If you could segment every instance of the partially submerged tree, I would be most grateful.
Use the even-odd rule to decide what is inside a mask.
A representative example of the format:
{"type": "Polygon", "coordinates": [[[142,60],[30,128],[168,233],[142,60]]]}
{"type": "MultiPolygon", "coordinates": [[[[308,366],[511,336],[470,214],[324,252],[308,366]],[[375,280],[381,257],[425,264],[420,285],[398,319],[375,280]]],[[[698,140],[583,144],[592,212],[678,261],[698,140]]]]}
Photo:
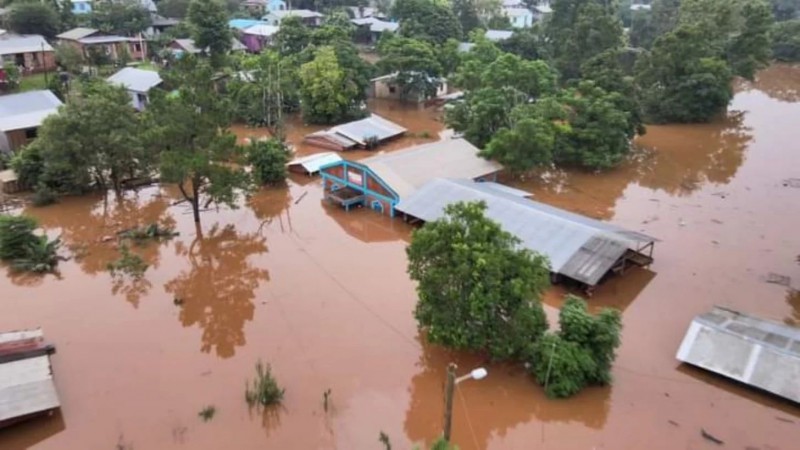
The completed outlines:
{"type": "Polygon", "coordinates": [[[426,98],[434,97],[441,82],[439,78],[442,74],[442,67],[437,59],[434,46],[425,41],[402,37],[396,37],[386,40],[381,40],[379,47],[379,52],[382,58],[377,65],[383,73],[396,73],[395,82],[404,96],[416,95],[426,98]]]}
{"type": "Polygon", "coordinates": [[[300,80],[301,106],[304,119],[309,123],[324,124],[332,124],[356,117],[363,114],[361,100],[363,95],[356,83],[351,80],[340,65],[334,47],[325,46],[316,49],[314,59],[300,67],[300,80]]]}
{"type": "Polygon", "coordinates": [[[456,203],[447,207],[443,218],[430,222],[414,232],[411,243],[407,249],[409,274],[418,284],[417,291],[419,298],[415,311],[419,326],[426,331],[428,339],[432,342],[459,349],[485,351],[494,359],[506,359],[528,357],[533,344],[548,327],[540,300],[543,292],[549,285],[549,269],[546,257],[518,248],[518,240],[484,215],[486,203],[474,203],[456,203]]]}
{"type": "Polygon", "coordinates": [[[562,398],[572,396],[588,385],[604,385],[611,382],[611,366],[616,356],[616,350],[620,344],[621,320],[619,311],[612,309],[605,309],[596,315],[589,314],[586,302],[578,297],[569,295],[565,300],[559,315],[560,329],[558,333],[547,333],[536,343],[530,362],[531,372],[540,384],[544,386],[546,394],[551,397],[562,398]]]}
{"type": "Polygon", "coordinates": [[[60,259],[57,252],[61,244],[60,239],[50,241],[46,235],[38,235],[34,233],[38,226],[35,219],[25,216],[14,216],[0,215],[0,260],[9,262],[14,270],[40,273],[51,272],[55,269],[60,259]]]}
{"type": "Polygon", "coordinates": [[[270,127],[274,135],[280,135],[283,118],[283,114],[298,110],[300,105],[299,92],[299,82],[297,78],[297,69],[292,60],[280,56],[277,52],[267,50],[258,55],[248,56],[243,60],[241,65],[242,71],[235,75],[227,86],[228,94],[232,101],[235,119],[253,125],[270,127]]]}
{"type": "Polygon", "coordinates": [[[800,19],[785,21],[776,23],[771,31],[772,47],[772,51],[775,59],[779,61],[792,62],[800,61],[800,19]]]}
{"type": "Polygon", "coordinates": [[[281,140],[274,138],[263,140],[254,140],[246,147],[246,151],[248,163],[252,166],[253,174],[256,181],[261,184],[276,184],[285,181],[287,174],[286,165],[290,158],[291,153],[288,147],[281,140]]]}
{"type": "Polygon", "coordinates": [[[236,137],[227,129],[230,122],[230,105],[228,100],[218,93],[213,80],[213,69],[205,62],[188,54],[176,62],[171,71],[164,74],[167,82],[180,88],[169,94],[157,93],[147,111],[149,118],[148,142],[160,152],[160,173],[163,181],[176,183],[183,196],[192,206],[195,222],[200,223],[201,197],[205,197],[205,204],[217,203],[235,207],[238,193],[251,187],[247,172],[238,163],[243,162],[243,151],[236,143],[236,137]]]}

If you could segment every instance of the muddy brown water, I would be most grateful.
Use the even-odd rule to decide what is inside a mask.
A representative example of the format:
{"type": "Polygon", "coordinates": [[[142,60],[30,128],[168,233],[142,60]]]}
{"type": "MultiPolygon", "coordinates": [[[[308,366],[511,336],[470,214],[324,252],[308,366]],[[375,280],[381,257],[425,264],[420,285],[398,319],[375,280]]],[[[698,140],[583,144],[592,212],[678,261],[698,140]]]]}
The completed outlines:
{"type": "MultiPolygon", "coordinates": [[[[790,323],[800,322],[800,299],[790,288],[764,282],[770,271],[788,276],[800,288],[800,233],[800,189],[785,186],[783,180],[800,177],[800,97],[800,69],[777,65],[761,74],[756,83],[740,85],[727,118],[706,125],[649,127],[648,134],[637,141],[637,158],[620,169],[600,175],[566,172],[514,183],[534,193],[539,200],[658,236],[652,268],[632,271],[601,286],[591,301],[593,307],[614,306],[623,310],[624,330],[612,387],[590,388],[569,401],[546,400],[540,388],[518,367],[486,363],[473,355],[454,353],[423,343],[413,320],[414,286],[405,273],[405,247],[411,230],[402,222],[359,210],[348,214],[322,203],[319,181],[294,176],[286,189],[263,190],[237,208],[205,211],[199,233],[185,204],[173,205],[178,196],[171,188],[147,188],[121,202],[99,197],[70,198],[53,207],[28,209],[52,236],[60,235],[79,258],[60,264],[60,275],[41,278],[5,275],[0,280],[0,330],[42,326],[48,339],[58,347],[52,363],[63,406],[59,414],[0,431],[0,449],[325,449],[379,449],[378,433],[384,431],[396,449],[436,438],[441,429],[444,370],[448,361],[456,361],[463,372],[485,363],[490,376],[458,385],[454,409],[454,441],[463,449],[697,449],[715,446],[702,438],[701,428],[725,442],[725,448],[793,449],[800,438],[800,407],[681,365],[673,357],[691,318],[715,304],[790,323]],[[179,238],[134,249],[151,267],[139,282],[112,280],[104,266],[118,254],[103,238],[134,224],[156,221],[176,226],[179,238]],[[286,392],[284,405],[265,414],[247,410],[243,389],[259,357],[269,363],[286,392]],[[204,424],[197,414],[206,405],[216,406],[216,417],[204,424]],[[329,411],[323,409],[323,392],[331,388],[329,411]]],[[[435,112],[380,102],[373,109],[417,133],[443,131],[435,112]]],[[[549,316],[554,318],[564,290],[554,287],[545,298],[549,316]]],[[[293,141],[311,128],[294,121],[288,134],[293,141]]],[[[415,137],[392,143],[394,149],[427,139],[415,137]]],[[[238,129],[242,138],[259,131],[238,129]]],[[[298,145],[299,154],[315,151],[298,145]]]]}

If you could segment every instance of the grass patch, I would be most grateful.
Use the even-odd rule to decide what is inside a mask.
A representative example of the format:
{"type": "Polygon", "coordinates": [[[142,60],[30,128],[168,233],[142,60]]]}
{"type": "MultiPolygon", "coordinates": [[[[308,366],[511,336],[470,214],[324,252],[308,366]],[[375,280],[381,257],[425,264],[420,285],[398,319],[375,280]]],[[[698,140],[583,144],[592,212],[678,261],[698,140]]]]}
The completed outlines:
{"type": "Polygon", "coordinates": [[[207,422],[213,418],[216,412],[216,409],[214,405],[208,405],[203,408],[198,414],[199,417],[205,422],[207,422]]]}
{"type": "Polygon", "coordinates": [[[142,70],[148,70],[157,72],[160,69],[150,61],[145,61],[134,65],[134,67],[135,67],[142,70]]]}
{"type": "MultiPolygon", "coordinates": [[[[44,73],[25,76],[20,78],[19,89],[20,93],[21,92],[36,90],[40,90],[47,89],[47,85],[44,73]]],[[[48,76],[56,76],[55,74],[51,74],[48,76]]]]}
{"type": "Polygon", "coordinates": [[[259,360],[256,365],[256,377],[251,383],[246,381],[245,399],[250,407],[268,406],[280,403],[282,401],[285,390],[279,387],[274,377],[271,373],[271,368],[269,364],[265,365],[259,360]]]}

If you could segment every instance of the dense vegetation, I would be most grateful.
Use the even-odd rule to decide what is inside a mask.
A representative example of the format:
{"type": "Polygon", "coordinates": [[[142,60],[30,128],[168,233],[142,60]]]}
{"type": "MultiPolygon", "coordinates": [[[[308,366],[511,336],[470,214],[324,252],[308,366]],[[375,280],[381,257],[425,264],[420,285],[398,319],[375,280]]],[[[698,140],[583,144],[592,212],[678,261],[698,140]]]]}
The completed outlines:
{"type": "Polygon", "coordinates": [[[566,397],[575,394],[587,385],[611,383],[611,368],[619,342],[621,323],[619,311],[605,310],[595,317],[589,314],[585,301],[568,295],[560,314],[560,332],[546,333],[548,326],[541,303],[541,295],[549,285],[549,264],[545,257],[519,248],[517,239],[484,216],[485,203],[457,203],[447,207],[444,218],[429,222],[413,234],[412,241],[407,249],[409,274],[418,284],[417,290],[419,298],[415,311],[419,326],[426,331],[429,341],[457,349],[485,352],[494,359],[522,361],[528,363],[532,374],[544,387],[549,396],[566,397]]]}
{"type": "Polygon", "coordinates": [[[0,261],[10,262],[12,268],[19,271],[42,273],[54,271],[60,259],[57,253],[61,245],[60,239],[50,240],[44,235],[38,235],[34,232],[38,226],[35,219],[25,216],[16,216],[0,215],[0,261]]]}

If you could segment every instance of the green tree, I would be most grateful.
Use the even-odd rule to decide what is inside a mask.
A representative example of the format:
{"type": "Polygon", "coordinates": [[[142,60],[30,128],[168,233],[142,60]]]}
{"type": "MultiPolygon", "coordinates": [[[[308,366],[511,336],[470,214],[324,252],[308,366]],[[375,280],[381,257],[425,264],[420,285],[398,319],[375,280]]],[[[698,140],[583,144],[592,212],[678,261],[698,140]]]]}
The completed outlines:
{"type": "Polygon", "coordinates": [[[242,62],[241,66],[246,76],[235,76],[227,86],[234,110],[234,117],[238,120],[254,125],[273,127],[273,134],[279,134],[282,123],[283,113],[297,111],[300,103],[298,87],[297,71],[292,62],[280,56],[277,52],[267,50],[258,55],[248,56],[242,62]]]}
{"type": "Polygon", "coordinates": [[[393,9],[393,16],[400,21],[400,32],[403,36],[430,41],[435,44],[441,44],[452,38],[457,40],[461,39],[463,32],[459,21],[448,3],[431,0],[396,0],[393,9]]]}
{"type": "Polygon", "coordinates": [[[771,31],[772,47],[772,51],[775,58],[780,61],[792,62],[800,61],[800,19],[786,21],[776,23],[771,31]]]}
{"type": "Polygon", "coordinates": [[[356,83],[349,79],[340,65],[334,47],[324,46],[317,49],[313,60],[301,66],[299,76],[300,80],[301,106],[304,119],[310,123],[328,124],[337,123],[362,114],[361,99],[363,95],[356,83]]]}
{"type": "Polygon", "coordinates": [[[77,25],[77,21],[75,16],[72,11],[72,3],[67,1],[54,5],[54,6],[58,13],[59,19],[59,23],[60,31],[66,31],[76,27],[77,25]]]}
{"type": "Polygon", "coordinates": [[[636,73],[637,84],[642,87],[642,106],[646,117],[652,122],[705,122],[725,109],[733,96],[731,84],[733,74],[727,63],[717,56],[720,52],[704,39],[704,32],[697,27],[684,25],[657,39],[650,54],[644,55],[636,65],[636,73]]]}
{"type": "Polygon", "coordinates": [[[388,40],[382,40],[379,47],[379,52],[381,56],[378,66],[382,73],[397,73],[396,82],[404,96],[416,96],[421,94],[426,98],[434,97],[440,84],[439,78],[442,73],[442,68],[437,58],[434,47],[429,43],[425,41],[402,37],[395,37],[388,40]]]}
{"type": "Polygon", "coordinates": [[[58,14],[51,4],[29,1],[23,2],[15,2],[11,7],[7,20],[8,28],[12,31],[19,34],[40,34],[47,38],[53,38],[58,32],[60,28],[58,14]]]}
{"type": "Polygon", "coordinates": [[[498,46],[503,52],[512,53],[524,59],[533,60],[544,59],[548,59],[547,46],[541,27],[538,22],[532,27],[515,30],[511,37],[502,41],[498,42],[498,46]]]}
{"type": "Polygon", "coordinates": [[[468,33],[481,25],[475,0],[452,0],[452,9],[461,26],[463,33],[468,33]]]}
{"type": "Polygon", "coordinates": [[[217,0],[191,0],[188,11],[188,20],[192,29],[192,36],[196,46],[209,56],[213,67],[221,67],[224,63],[225,57],[231,49],[232,43],[232,33],[228,25],[228,14],[223,4],[217,0]]]}
{"type": "Polygon", "coordinates": [[[307,47],[311,39],[311,33],[299,17],[288,17],[282,21],[279,30],[275,38],[275,45],[280,54],[287,56],[297,54],[307,47]]]}
{"type": "Polygon", "coordinates": [[[63,44],[61,45],[56,45],[55,48],[56,61],[63,69],[76,74],[81,73],[81,68],[85,61],[82,53],[78,49],[71,45],[67,44],[63,44]]]}
{"type": "MultiPolygon", "coordinates": [[[[52,190],[73,192],[86,190],[91,186],[101,190],[113,188],[118,195],[122,192],[124,179],[148,175],[152,158],[139,139],[139,117],[130,104],[130,96],[124,88],[109,85],[104,82],[97,82],[82,86],[81,95],[73,96],[67,104],[60,109],[58,114],[49,116],[39,129],[36,141],[30,145],[28,163],[36,160],[36,152],[40,153],[43,166],[37,179],[25,177],[26,184],[33,186],[42,183],[52,190]]],[[[31,175],[37,170],[27,167],[26,172],[31,175]]]]}
{"type": "Polygon", "coordinates": [[[281,141],[274,138],[264,140],[256,140],[246,147],[246,151],[248,163],[253,167],[253,173],[256,181],[263,185],[281,183],[285,181],[287,174],[286,163],[290,160],[291,153],[288,147],[281,141]]]}
{"type": "Polygon", "coordinates": [[[602,0],[560,0],[553,3],[553,12],[550,18],[546,23],[545,33],[550,44],[553,59],[555,66],[566,80],[581,78],[580,67],[591,58],[607,50],[620,47],[623,41],[622,26],[613,9],[613,4],[602,0]]]}
{"type": "Polygon", "coordinates": [[[458,349],[485,351],[494,359],[509,359],[529,356],[534,342],[539,339],[548,325],[539,299],[549,284],[549,266],[545,257],[520,248],[518,240],[484,215],[486,203],[453,203],[445,208],[445,217],[428,223],[413,233],[411,243],[407,249],[409,274],[418,284],[417,291],[419,298],[415,311],[415,317],[431,342],[458,349]]]}
{"type": "Polygon", "coordinates": [[[617,309],[605,308],[595,316],[590,314],[586,303],[583,299],[569,294],[565,300],[559,315],[560,335],[566,340],[575,343],[588,350],[595,363],[595,370],[587,374],[587,381],[592,384],[607,384],[611,382],[611,367],[616,357],[616,350],[620,344],[620,333],[622,328],[621,315],[617,309]]]}
{"type": "Polygon", "coordinates": [[[559,315],[559,333],[547,334],[536,343],[530,362],[532,373],[539,383],[545,387],[546,394],[551,397],[562,398],[574,395],[588,385],[603,385],[611,383],[611,366],[616,357],[616,349],[620,346],[621,318],[619,311],[607,308],[595,316],[589,314],[586,302],[578,297],[569,295],[565,300],[559,315]]]}
{"type": "Polygon", "coordinates": [[[526,95],[513,88],[505,87],[503,88],[484,88],[467,92],[463,100],[455,104],[453,108],[446,110],[445,121],[449,127],[462,134],[469,142],[480,148],[486,145],[499,130],[513,127],[511,113],[517,105],[523,104],[529,101],[526,95]]]}
{"type": "Polygon", "coordinates": [[[800,12],[800,1],[796,0],[770,0],[773,14],[776,21],[786,21],[798,18],[798,12],[800,12]]]}
{"type": "Polygon", "coordinates": [[[547,396],[553,398],[565,398],[576,394],[589,385],[588,375],[596,371],[596,365],[589,351],[577,343],[565,340],[558,334],[547,333],[535,344],[531,360],[530,370],[535,379],[544,387],[547,396]]]}
{"type": "Polygon", "coordinates": [[[541,117],[525,117],[515,123],[512,128],[501,128],[491,139],[481,152],[481,156],[500,162],[514,172],[522,172],[552,164],[558,125],[541,117]]]}
{"type": "Polygon", "coordinates": [[[188,10],[191,0],[160,0],[157,4],[158,11],[162,16],[171,18],[182,19],[186,17],[188,13],[188,10]]]}
{"type": "Polygon", "coordinates": [[[214,71],[209,64],[190,55],[186,55],[176,62],[171,71],[164,73],[165,81],[179,87],[175,93],[167,95],[161,92],[156,92],[146,113],[149,117],[147,137],[151,146],[160,152],[160,173],[163,181],[177,184],[182,195],[192,206],[195,223],[200,223],[201,196],[206,198],[205,206],[214,203],[236,207],[236,200],[239,192],[250,188],[250,180],[246,172],[238,163],[244,162],[243,150],[236,145],[236,137],[227,129],[230,122],[230,103],[215,88],[213,79],[214,71]]]}
{"type": "Polygon", "coordinates": [[[435,49],[436,57],[442,68],[442,74],[448,76],[457,70],[461,62],[461,56],[459,50],[460,43],[454,39],[449,39],[443,44],[435,49]]]}
{"type": "Polygon", "coordinates": [[[728,60],[734,73],[748,79],[753,79],[757,70],[766,67],[771,57],[771,43],[769,35],[773,22],[772,12],[767,2],[763,0],[753,0],[744,3],[741,7],[741,14],[743,21],[740,31],[735,37],[730,38],[727,48],[728,60]]]}
{"type": "Polygon", "coordinates": [[[152,22],[150,14],[142,5],[138,0],[102,0],[95,1],[91,15],[91,26],[105,32],[126,35],[133,35],[142,32],[150,26],[152,22]]]}

